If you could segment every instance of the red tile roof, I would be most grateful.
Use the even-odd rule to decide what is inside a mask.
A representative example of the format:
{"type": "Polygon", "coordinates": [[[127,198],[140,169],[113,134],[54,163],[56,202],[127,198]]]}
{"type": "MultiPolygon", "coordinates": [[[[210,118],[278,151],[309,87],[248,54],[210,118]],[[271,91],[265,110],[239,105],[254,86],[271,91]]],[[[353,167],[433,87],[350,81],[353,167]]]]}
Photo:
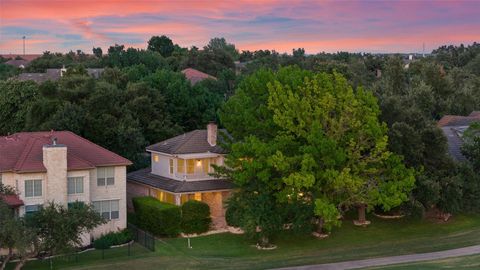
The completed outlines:
{"type": "Polygon", "coordinates": [[[89,169],[100,166],[127,165],[133,164],[128,160],[69,131],[51,131],[49,132],[27,132],[17,133],[12,135],[0,137],[0,172],[12,171],[17,173],[34,172],[45,172],[46,170],[43,164],[43,145],[51,145],[53,138],[57,138],[57,143],[62,144],[67,146],[67,170],[89,169]]]}
{"type": "Polygon", "coordinates": [[[448,115],[443,116],[438,122],[437,124],[439,127],[452,126],[467,126],[471,124],[469,123],[475,122],[479,122],[480,120],[480,113],[476,112],[472,112],[469,116],[448,115]]]}
{"type": "Polygon", "coordinates": [[[24,205],[24,202],[17,196],[19,195],[8,195],[0,194],[0,200],[3,200],[9,207],[14,208],[24,205]]]}
{"type": "Polygon", "coordinates": [[[217,78],[208,74],[202,72],[198,70],[192,68],[188,68],[181,71],[185,76],[191,83],[193,85],[205,79],[212,79],[216,80],[217,78]]]}

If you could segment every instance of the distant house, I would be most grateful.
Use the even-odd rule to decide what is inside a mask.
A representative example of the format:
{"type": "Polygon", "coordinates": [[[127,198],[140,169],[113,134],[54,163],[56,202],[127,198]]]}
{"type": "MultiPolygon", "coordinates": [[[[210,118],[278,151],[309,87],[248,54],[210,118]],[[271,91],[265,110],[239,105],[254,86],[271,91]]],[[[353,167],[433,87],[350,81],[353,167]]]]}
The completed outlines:
{"type": "Polygon", "coordinates": [[[450,115],[445,115],[438,121],[437,126],[442,129],[444,134],[447,139],[448,145],[448,151],[450,155],[455,161],[462,162],[466,161],[466,159],[461,152],[461,148],[463,144],[463,138],[462,140],[463,133],[472,123],[476,122],[480,122],[480,111],[473,111],[470,115],[466,116],[450,115]]]}
{"type": "Polygon", "coordinates": [[[211,165],[223,165],[225,152],[217,143],[217,126],[211,122],[205,130],[195,130],[166,140],[147,147],[146,151],[151,153],[151,167],[127,174],[127,197],[131,208],[131,198],[141,196],[152,196],[162,201],[177,205],[181,205],[190,199],[206,202],[210,207],[214,227],[219,228],[225,226],[225,211],[223,205],[224,201],[229,195],[233,185],[230,181],[209,175],[215,171],[211,165]]]}
{"type": "Polygon", "coordinates": [[[83,244],[89,245],[92,237],[98,237],[103,234],[125,228],[127,224],[126,209],[126,168],[132,162],[97,145],[69,131],[51,131],[49,132],[26,132],[0,137],[0,182],[6,185],[13,186],[19,191],[19,195],[2,195],[2,199],[20,216],[29,215],[40,209],[45,204],[51,201],[69,207],[75,202],[91,204],[108,222],[96,228],[89,234],[84,234],[82,238],[83,244]]]}
{"type": "Polygon", "coordinates": [[[4,63],[7,65],[14,66],[14,67],[23,69],[31,62],[23,59],[13,59],[6,62],[4,63]]]}
{"type": "Polygon", "coordinates": [[[42,54],[1,54],[0,57],[4,58],[5,59],[15,60],[16,59],[21,59],[25,60],[29,62],[34,60],[42,56],[42,54]]]}
{"type": "MultiPolygon", "coordinates": [[[[22,81],[26,81],[31,80],[40,83],[44,82],[48,80],[56,81],[60,79],[66,71],[66,70],[67,69],[64,68],[60,69],[47,69],[45,73],[21,73],[15,78],[22,81]]],[[[100,77],[104,70],[103,68],[87,68],[86,70],[88,74],[89,75],[93,77],[98,79],[100,77]]]]}
{"type": "Polygon", "coordinates": [[[217,78],[215,77],[200,71],[192,68],[188,68],[181,71],[190,82],[193,86],[194,85],[199,82],[206,79],[210,79],[217,80],[217,78]]]}

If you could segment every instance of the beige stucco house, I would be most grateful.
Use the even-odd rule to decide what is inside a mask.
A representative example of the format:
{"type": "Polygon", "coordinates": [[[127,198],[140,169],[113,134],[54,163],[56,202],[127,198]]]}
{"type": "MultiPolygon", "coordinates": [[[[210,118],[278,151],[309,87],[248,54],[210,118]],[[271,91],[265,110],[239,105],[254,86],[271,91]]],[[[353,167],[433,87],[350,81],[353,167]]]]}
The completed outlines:
{"type": "Polygon", "coordinates": [[[65,131],[53,131],[49,132],[26,132],[0,137],[0,180],[3,184],[15,187],[19,193],[16,203],[13,207],[20,216],[27,215],[36,211],[45,204],[51,201],[68,207],[70,203],[77,201],[92,205],[109,222],[96,228],[90,233],[83,236],[84,244],[88,245],[92,239],[111,231],[115,231],[125,228],[127,224],[126,209],[126,168],[132,162],[87,140],[71,132],[65,131]]]}
{"type": "Polygon", "coordinates": [[[232,183],[225,179],[218,179],[211,175],[214,171],[213,165],[223,165],[225,152],[217,143],[217,125],[211,122],[205,130],[195,130],[166,140],[147,147],[147,152],[151,153],[151,167],[127,174],[127,195],[129,205],[132,209],[131,198],[141,196],[152,196],[164,202],[180,205],[187,201],[192,199],[206,202],[210,207],[214,227],[218,228],[226,226],[224,202],[228,197],[233,187],[232,183]]]}

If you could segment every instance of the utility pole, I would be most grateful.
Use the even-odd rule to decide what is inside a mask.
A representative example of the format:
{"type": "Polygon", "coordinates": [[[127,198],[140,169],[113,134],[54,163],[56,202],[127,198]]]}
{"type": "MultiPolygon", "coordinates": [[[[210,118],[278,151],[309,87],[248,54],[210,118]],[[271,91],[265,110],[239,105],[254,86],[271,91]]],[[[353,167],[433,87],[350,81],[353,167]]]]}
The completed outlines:
{"type": "Polygon", "coordinates": [[[24,36],[22,37],[23,41],[23,54],[25,57],[25,42],[26,36],[24,36]]]}
{"type": "Polygon", "coordinates": [[[422,55],[424,59],[425,57],[425,43],[423,43],[423,50],[422,55]]]}

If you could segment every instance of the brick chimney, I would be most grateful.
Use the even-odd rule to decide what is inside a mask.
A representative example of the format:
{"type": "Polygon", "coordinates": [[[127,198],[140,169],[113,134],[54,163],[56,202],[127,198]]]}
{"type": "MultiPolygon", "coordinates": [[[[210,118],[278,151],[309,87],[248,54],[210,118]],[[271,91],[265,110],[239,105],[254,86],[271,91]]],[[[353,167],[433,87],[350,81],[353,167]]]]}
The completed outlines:
{"type": "Polygon", "coordinates": [[[66,145],[60,144],[57,143],[57,139],[53,138],[51,144],[43,145],[43,163],[47,171],[44,192],[45,190],[46,195],[45,197],[49,198],[57,203],[62,204],[67,204],[67,149],[66,145]]]}
{"type": "Polygon", "coordinates": [[[217,126],[214,122],[210,122],[207,126],[207,139],[208,143],[212,146],[215,146],[217,141],[217,126]]]}

